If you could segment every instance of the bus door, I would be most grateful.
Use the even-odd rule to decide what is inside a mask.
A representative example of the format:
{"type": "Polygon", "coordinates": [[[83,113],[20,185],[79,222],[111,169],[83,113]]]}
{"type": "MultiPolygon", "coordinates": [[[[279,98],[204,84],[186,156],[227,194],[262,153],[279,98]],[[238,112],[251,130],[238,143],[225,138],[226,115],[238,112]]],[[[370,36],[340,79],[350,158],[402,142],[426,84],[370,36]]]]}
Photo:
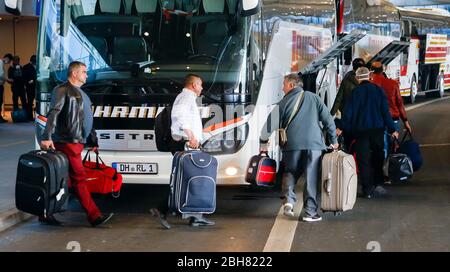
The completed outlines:
{"type": "Polygon", "coordinates": [[[420,43],[421,46],[420,51],[419,78],[420,85],[419,88],[422,92],[433,92],[437,91],[439,93],[440,89],[443,89],[443,73],[441,70],[441,64],[446,62],[447,52],[447,35],[441,34],[428,34],[425,36],[421,36],[420,43]]]}

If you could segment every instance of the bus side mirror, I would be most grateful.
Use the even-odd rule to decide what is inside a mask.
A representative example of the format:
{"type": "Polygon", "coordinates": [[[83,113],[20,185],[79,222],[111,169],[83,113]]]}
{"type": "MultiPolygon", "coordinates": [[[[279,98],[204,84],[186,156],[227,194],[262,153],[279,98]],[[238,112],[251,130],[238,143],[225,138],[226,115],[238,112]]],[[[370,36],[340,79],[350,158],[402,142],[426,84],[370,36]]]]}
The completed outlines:
{"type": "Polygon", "coordinates": [[[241,12],[241,16],[245,17],[254,15],[258,13],[260,8],[260,0],[241,0],[241,5],[242,9],[241,12]]]}
{"type": "Polygon", "coordinates": [[[5,0],[4,5],[5,3],[5,10],[10,13],[14,15],[18,16],[21,14],[22,6],[22,0],[5,0]]]}

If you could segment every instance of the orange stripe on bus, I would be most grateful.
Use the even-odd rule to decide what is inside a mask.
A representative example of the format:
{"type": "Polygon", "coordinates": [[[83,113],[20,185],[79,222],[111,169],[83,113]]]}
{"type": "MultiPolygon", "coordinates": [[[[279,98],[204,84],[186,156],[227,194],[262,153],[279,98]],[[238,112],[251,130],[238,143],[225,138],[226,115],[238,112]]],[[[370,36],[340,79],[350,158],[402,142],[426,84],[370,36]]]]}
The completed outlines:
{"type": "Polygon", "coordinates": [[[208,127],[204,129],[203,128],[203,132],[211,132],[213,131],[227,126],[233,124],[240,122],[242,119],[243,121],[242,117],[240,117],[220,123],[215,124],[208,127]]]}

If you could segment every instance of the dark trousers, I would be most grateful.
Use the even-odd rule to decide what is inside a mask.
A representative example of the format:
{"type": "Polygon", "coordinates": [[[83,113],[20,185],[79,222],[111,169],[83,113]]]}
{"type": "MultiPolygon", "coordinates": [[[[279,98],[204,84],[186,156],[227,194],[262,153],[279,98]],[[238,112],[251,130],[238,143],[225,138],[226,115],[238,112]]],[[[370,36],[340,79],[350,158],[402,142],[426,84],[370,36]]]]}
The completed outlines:
{"type": "Polygon", "coordinates": [[[35,90],[36,86],[33,84],[31,85],[27,84],[26,87],[26,95],[27,105],[26,110],[28,117],[28,118],[31,122],[33,119],[33,108],[35,96],[35,90]]]}
{"type": "MultiPolygon", "coordinates": [[[[168,211],[169,213],[169,208],[168,204],[170,195],[171,193],[170,189],[170,185],[169,185],[166,192],[163,200],[159,203],[158,208],[158,209],[162,214],[167,215],[168,211]]],[[[175,155],[176,151],[171,151],[172,155],[175,155]]]]}
{"type": "Polygon", "coordinates": [[[300,150],[296,151],[284,151],[282,163],[283,163],[284,169],[282,180],[282,188],[284,199],[283,203],[290,203],[294,205],[297,201],[296,197],[295,188],[298,180],[303,173],[306,172],[306,178],[303,193],[303,201],[304,203],[303,208],[306,215],[313,216],[317,214],[320,204],[318,200],[321,192],[320,187],[319,179],[321,162],[322,150],[300,150]]]}
{"type": "Polygon", "coordinates": [[[14,86],[12,87],[13,101],[13,110],[15,111],[19,110],[18,99],[20,98],[21,103],[23,111],[24,110],[26,110],[27,106],[27,102],[25,92],[26,91],[22,88],[14,88],[14,86]]]}
{"type": "MultiPolygon", "coordinates": [[[[4,87],[3,85],[0,85],[0,118],[1,116],[1,115],[3,103],[4,87]]],[[[1,62],[0,64],[1,66],[1,62]]]]}
{"type": "Polygon", "coordinates": [[[56,150],[63,152],[68,158],[69,162],[69,172],[70,184],[79,200],[82,207],[83,207],[87,214],[89,222],[92,222],[99,217],[101,213],[91,196],[91,194],[88,190],[86,184],[86,173],[82,162],[81,153],[84,149],[84,145],[79,143],[54,143],[56,150]]]}
{"type": "Polygon", "coordinates": [[[358,178],[364,194],[371,194],[376,185],[383,185],[384,179],[383,171],[384,155],[384,130],[376,130],[365,133],[362,133],[355,137],[354,150],[356,153],[356,157],[359,173],[358,178]]]}

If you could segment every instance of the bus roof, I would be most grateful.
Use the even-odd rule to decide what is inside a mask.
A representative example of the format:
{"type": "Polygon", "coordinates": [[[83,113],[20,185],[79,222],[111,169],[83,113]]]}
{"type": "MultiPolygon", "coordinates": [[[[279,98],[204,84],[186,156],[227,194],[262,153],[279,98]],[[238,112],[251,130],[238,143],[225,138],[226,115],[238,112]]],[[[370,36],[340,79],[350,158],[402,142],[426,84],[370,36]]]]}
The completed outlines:
{"type": "Polygon", "coordinates": [[[398,7],[400,15],[403,20],[408,20],[415,21],[435,26],[441,26],[450,27],[450,14],[446,14],[435,12],[437,11],[423,9],[419,10],[415,9],[407,9],[398,7]]]}

